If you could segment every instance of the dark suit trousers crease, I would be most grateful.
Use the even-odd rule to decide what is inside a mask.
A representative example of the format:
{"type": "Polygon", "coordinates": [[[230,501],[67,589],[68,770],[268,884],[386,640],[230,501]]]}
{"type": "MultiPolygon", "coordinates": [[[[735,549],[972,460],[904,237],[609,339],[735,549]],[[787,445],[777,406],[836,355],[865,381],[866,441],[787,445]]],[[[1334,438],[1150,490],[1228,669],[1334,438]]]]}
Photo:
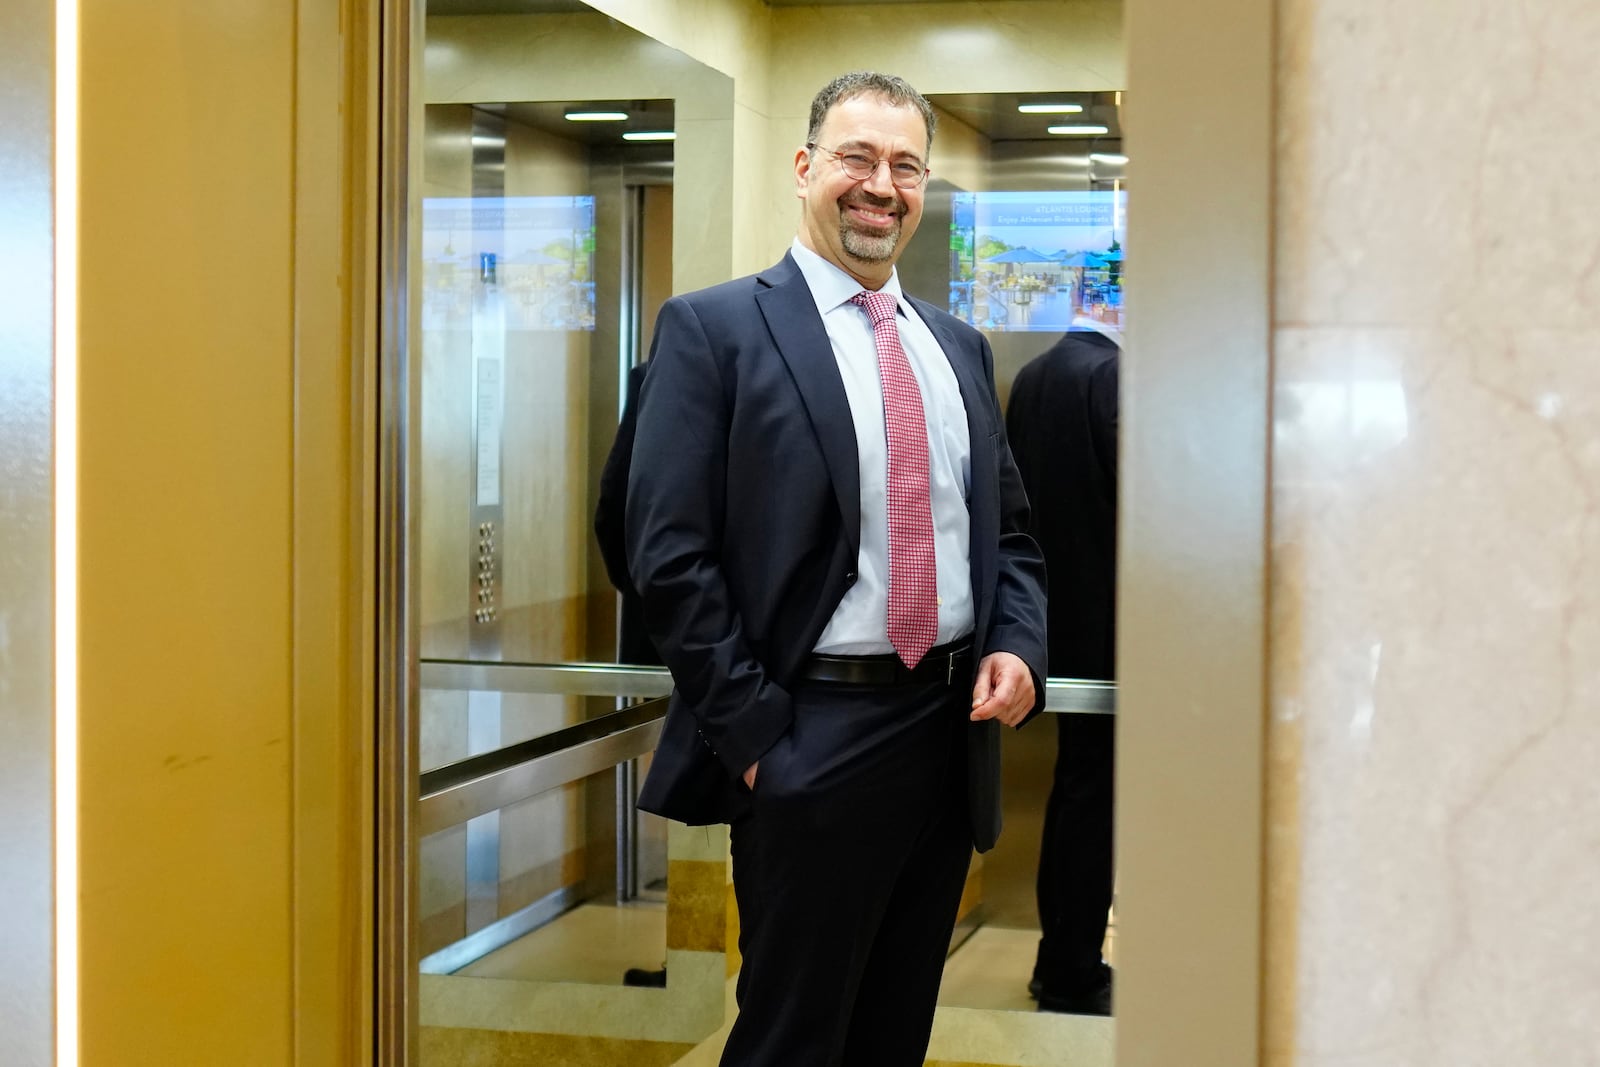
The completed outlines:
{"type": "Polygon", "coordinates": [[[883,688],[807,683],[794,691],[794,726],[761,758],[750,813],[732,825],[733,876],[741,920],[740,1010],[721,1062],[724,1067],[915,1067],[923,1063],[946,953],[972,852],[964,776],[968,696],[963,686],[929,685],[883,688]]]}
{"type": "Polygon", "coordinates": [[[1115,721],[1111,715],[1057,715],[1058,749],[1052,788],[1047,804],[1037,881],[1037,897],[1042,933],[1033,977],[1055,996],[1071,996],[1097,981],[1114,882],[1113,849],[1114,741],[1115,721]]]}

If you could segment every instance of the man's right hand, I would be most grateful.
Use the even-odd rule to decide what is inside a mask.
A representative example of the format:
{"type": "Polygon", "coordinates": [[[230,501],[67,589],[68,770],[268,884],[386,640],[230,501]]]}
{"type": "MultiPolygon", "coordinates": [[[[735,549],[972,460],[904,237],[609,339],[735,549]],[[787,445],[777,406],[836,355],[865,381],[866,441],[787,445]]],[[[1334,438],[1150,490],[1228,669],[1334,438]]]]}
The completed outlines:
{"type": "Polygon", "coordinates": [[[756,778],[759,760],[743,772],[743,779],[747,787],[753,790],[756,778]]]}

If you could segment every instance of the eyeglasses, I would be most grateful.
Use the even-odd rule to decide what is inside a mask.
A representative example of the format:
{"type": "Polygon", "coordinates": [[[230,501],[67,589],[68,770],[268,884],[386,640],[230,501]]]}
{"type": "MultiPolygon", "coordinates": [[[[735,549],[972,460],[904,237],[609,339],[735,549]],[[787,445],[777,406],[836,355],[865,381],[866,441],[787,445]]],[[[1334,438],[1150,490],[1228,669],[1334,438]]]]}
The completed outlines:
{"type": "Polygon", "coordinates": [[[894,160],[871,156],[859,151],[841,151],[830,149],[813,142],[806,142],[807,150],[819,150],[832,156],[837,160],[847,177],[855,181],[869,180],[876,172],[880,163],[887,163],[893,185],[902,189],[913,189],[922,184],[931,170],[914,159],[904,159],[894,160]]]}

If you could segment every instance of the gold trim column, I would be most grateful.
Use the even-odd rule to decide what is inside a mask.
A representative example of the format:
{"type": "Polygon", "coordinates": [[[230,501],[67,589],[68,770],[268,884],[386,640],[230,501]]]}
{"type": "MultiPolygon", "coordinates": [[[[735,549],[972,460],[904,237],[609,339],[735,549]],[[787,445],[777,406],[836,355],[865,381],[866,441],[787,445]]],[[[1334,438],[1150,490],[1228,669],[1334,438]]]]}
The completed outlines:
{"type": "Polygon", "coordinates": [[[341,1067],[371,1062],[374,1009],[374,854],[375,558],[376,279],[377,11],[376,3],[299,3],[295,8],[294,246],[294,369],[292,734],[293,1051],[295,1067],[341,1067]]]}

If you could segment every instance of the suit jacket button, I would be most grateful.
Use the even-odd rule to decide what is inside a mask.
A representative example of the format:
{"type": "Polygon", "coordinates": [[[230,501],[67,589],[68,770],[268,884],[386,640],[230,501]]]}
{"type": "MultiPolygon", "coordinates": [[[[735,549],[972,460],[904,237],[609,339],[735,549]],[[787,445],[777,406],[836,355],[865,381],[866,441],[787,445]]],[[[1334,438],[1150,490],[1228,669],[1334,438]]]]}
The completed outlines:
{"type": "Polygon", "coordinates": [[[856,571],[852,571],[843,576],[847,585],[852,585],[856,583],[858,579],[858,575],[856,571]]]}

